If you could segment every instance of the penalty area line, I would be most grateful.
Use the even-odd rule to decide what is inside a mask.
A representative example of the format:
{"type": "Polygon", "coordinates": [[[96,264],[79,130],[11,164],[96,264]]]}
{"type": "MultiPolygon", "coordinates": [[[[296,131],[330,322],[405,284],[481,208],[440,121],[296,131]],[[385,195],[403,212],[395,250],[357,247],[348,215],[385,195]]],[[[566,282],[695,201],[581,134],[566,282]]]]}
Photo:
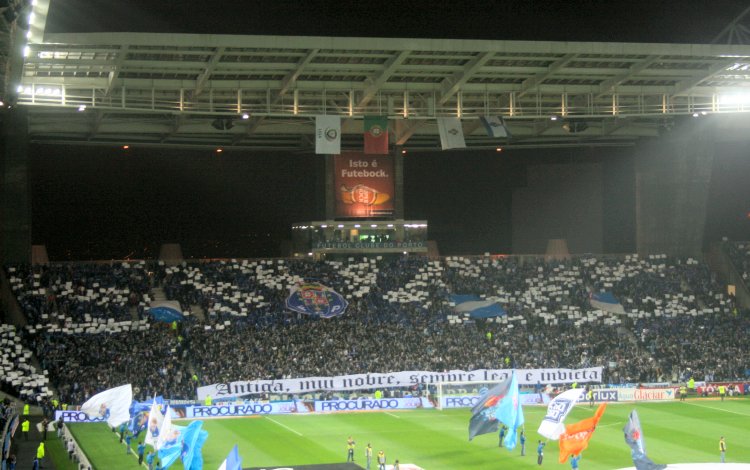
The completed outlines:
{"type": "Polygon", "coordinates": [[[287,426],[282,423],[271,418],[267,416],[266,415],[266,419],[280,426],[297,435],[302,437],[303,435],[297,431],[287,426]]]}
{"type": "Polygon", "coordinates": [[[728,413],[735,414],[743,416],[750,416],[748,414],[730,410],[725,410],[727,409],[713,407],[689,402],[683,402],[685,403],[694,406],[713,410],[718,411],[722,411],[728,413]]]}

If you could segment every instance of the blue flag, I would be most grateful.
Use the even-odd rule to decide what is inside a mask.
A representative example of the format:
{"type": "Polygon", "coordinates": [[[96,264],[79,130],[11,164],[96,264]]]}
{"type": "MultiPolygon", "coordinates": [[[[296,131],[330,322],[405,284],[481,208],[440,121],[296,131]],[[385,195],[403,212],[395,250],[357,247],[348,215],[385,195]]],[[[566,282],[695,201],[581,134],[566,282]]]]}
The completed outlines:
{"type": "Polygon", "coordinates": [[[235,443],[235,445],[228,455],[227,457],[218,470],[242,470],[242,461],[239,455],[238,447],[235,443]]]}
{"type": "Polygon", "coordinates": [[[469,440],[478,435],[494,432],[498,431],[498,420],[496,416],[496,411],[500,403],[504,398],[508,392],[511,381],[510,377],[501,383],[488,390],[484,390],[478,402],[472,409],[472,415],[469,425],[469,440]]]}
{"type": "Polygon", "coordinates": [[[181,457],[183,464],[184,470],[202,470],[203,466],[202,447],[208,436],[208,432],[202,429],[203,421],[195,421],[189,424],[182,433],[183,439],[181,457]]]}
{"type": "Polygon", "coordinates": [[[519,388],[516,375],[514,370],[512,377],[507,393],[502,399],[497,407],[495,415],[498,420],[507,426],[509,430],[506,434],[503,443],[508,450],[513,450],[516,446],[517,429],[523,425],[525,421],[521,404],[520,403],[519,388]]]}
{"type": "Polygon", "coordinates": [[[158,451],[159,458],[162,464],[162,468],[166,469],[174,463],[178,458],[182,459],[184,470],[202,470],[203,465],[202,448],[208,435],[207,431],[202,430],[203,421],[194,421],[186,427],[173,425],[167,430],[167,436],[158,451]]]}

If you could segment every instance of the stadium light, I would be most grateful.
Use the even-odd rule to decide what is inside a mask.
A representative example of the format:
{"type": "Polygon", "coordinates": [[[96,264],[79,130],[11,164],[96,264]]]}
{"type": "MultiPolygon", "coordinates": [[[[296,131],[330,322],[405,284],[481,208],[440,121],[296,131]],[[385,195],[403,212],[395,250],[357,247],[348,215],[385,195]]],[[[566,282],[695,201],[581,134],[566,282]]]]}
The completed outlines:
{"type": "Polygon", "coordinates": [[[719,105],[738,106],[750,104],[750,94],[746,93],[735,93],[729,94],[719,95],[718,100],[719,105]]]}
{"type": "Polygon", "coordinates": [[[87,107],[85,106],[87,105],[81,105],[78,107],[78,111],[81,112],[85,111],[87,107]]]}
{"type": "Polygon", "coordinates": [[[250,116],[249,115],[248,113],[243,113],[242,115],[242,119],[244,120],[248,120],[250,116]]]}

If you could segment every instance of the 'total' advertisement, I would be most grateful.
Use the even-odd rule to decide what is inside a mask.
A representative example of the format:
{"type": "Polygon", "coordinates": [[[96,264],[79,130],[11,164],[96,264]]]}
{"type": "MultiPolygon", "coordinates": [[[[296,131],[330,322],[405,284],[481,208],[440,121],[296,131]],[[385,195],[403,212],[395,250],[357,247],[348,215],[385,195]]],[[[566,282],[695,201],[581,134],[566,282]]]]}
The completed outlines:
{"type": "Polygon", "coordinates": [[[393,157],[389,155],[366,155],[360,152],[345,152],[340,155],[334,155],[334,178],[336,209],[336,217],[389,217],[393,215],[395,186],[393,171],[393,157]]]}

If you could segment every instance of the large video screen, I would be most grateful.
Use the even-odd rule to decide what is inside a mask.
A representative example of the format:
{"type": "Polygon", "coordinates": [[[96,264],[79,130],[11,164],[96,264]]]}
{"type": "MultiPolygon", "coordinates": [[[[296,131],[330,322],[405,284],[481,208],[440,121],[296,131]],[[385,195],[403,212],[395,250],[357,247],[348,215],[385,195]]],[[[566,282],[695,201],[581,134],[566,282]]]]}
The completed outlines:
{"type": "Polygon", "coordinates": [[[393,170],[394,166],[392,155],[366,155],[360,152],[344,152],[334,156],[334,165],[335,217],[349,218],[358,217],[364,218],[373,217],[392,217],[394,211],[395,187],[393,170]]]}

